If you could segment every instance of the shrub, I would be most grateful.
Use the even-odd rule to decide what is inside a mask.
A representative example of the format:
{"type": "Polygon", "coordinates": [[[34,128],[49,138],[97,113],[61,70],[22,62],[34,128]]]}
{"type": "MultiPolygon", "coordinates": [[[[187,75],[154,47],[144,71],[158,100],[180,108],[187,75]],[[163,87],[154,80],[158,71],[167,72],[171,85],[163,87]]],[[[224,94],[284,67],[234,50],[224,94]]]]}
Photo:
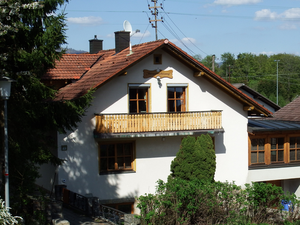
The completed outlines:
{"type": "Polygon", "coordinates": [[[171,177],[175,177],[180,178],[186,180],[192,180],[197,179],[204,180],[213,181],[216,167],[215,155],[213,143],[211,137],[208,135],[202,135],[197,138],[188,136],[182,140],[181,146],[179,151],[174,159],[171,164],[171,177]]]}
{"type": "Polygon", "coordinates": [[[166,184],[160,180],[156,190],[156,194],[150,194],[138,197],[139,203],[141,224],[163,225],[188,224],[283,224],[298,224],[299,219],[299,202],[294,195],[285,195],[280,187],[277,187],[270,184],[258,183],[247,184],[245,189],[232,183],[224,182],[210,182],[206,180],[197,180],[195,179],[190,181],[178,178],[170,178],[166,184]],[[293,208],[288,212],[282,211],[281,200],[284,199],[290,200],[293,204],[293,208]]]}
{"type": "Polygon", "coordinates": [[[17,216],[12,216],[7,208],[6,209],[5,203],[1,198],[0,201],[0,224],[8,225],[19,224],[19,223],[22,219],[21,217],[17,216]]]}

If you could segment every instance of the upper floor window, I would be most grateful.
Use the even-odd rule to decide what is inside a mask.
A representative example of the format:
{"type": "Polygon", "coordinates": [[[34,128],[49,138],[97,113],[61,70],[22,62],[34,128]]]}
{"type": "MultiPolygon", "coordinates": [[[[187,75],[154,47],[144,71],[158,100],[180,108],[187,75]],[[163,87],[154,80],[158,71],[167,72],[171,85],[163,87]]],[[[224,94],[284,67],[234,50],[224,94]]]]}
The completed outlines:
{"type": "Polygon", "coordinates": [[[168,91],[168,112],[185,112],[186,110],[186,86],[178,86],[168,85],[167,89],[168,91]]]}
{"type": "Polygon", "coordinates": [[[154,54],[153,57],[154,64],[162,64],[162,55],[160,54],[154,54]]]}
{"type": "Polygon", "coordinates": [[[130,84],[129,87],[129,113],[145,113],[149,112],[148,107],[149,109],[149,96],[148,92],[150,85],[146,84],[139,84],[141,85],[135,84],[130,84]]]}
{"type": "Polygon", "coordinates": [[[249,150],[249,164],[255,166],[255,164],[264,164],[266,165],[282,163],[288,164],[289,163],[300,163],[300,137],[293,134],[285,133],[287,134],[280,134],[280,136],[275,137],[271,134],[263,134],[258,137],[256,136],[250,137],[249,150]]]}
{"type": "Polygon", "coordinates": [[[271,162],[283,162],[284,160],[284,138],[282,137],[278,138],[271,138],[271,162]]]}
{"type": "Polygon", "coordinates": [[[290,161],[299,161],[300,159],[300,137],[290,137],[290,161]]]}
{"type": "Polygon", "coordinates": [[[265,140],[266,139],[262,138],[251,139],[251,164],[262,163],[266,162],[265,161],[265,140]]]}

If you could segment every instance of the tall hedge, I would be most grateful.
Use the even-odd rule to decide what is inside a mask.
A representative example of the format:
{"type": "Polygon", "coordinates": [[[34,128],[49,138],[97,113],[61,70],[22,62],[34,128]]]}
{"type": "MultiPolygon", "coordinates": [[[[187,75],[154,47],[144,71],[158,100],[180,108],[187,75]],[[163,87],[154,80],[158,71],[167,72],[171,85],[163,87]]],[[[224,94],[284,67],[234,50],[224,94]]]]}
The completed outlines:
{"type": "Polygon", "coordinates": [[[204,134],[196,138],[189,136],[183,139],[181,145],[180,149],[175,158],[171,164],[171,177],[175,178],[180,178],[186,180],[192,180],[197,179],[210,181],[214,181],[214,176],[216,167],[215,154],[214,147],[212,139],[208,134],[206,136],[204,134]]]}

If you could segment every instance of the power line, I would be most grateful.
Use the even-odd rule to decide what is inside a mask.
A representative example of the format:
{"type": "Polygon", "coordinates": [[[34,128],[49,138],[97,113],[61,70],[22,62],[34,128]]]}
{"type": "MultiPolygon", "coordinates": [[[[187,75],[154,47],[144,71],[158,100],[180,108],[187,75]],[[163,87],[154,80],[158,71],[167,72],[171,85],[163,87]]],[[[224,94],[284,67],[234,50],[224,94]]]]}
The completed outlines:
{"type": "Polygon", "coordinates": [[[187,38],[187,40],[199,50],[205,54],[208,55],[208,54],[199,48],[197,47],[199,46],[197,46],[186,36],[176,24],[177,23],[174,23],[172,19],[170,17],[165,11],[163,7],[162,9],[167,17],[168,17],[175,26],[181,33],[183,36],[187,38]]]}

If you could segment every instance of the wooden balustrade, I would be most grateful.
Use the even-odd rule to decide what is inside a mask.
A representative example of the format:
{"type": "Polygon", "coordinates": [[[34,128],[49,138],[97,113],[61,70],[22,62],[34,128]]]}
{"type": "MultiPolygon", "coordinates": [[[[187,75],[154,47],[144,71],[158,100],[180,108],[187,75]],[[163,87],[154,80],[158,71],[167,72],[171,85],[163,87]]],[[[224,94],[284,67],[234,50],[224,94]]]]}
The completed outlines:
{"type": "Polygon", "coordinates": [[[191,112],[169,113],[157,113],[135,114],[96,114],[96,127],[95,131],[98,133],[125,133],[148,132],[173,131],[202,130],[219,129],[223,128],[222,127],[222,111],[207,111],[203,112],[191,112]]]}

